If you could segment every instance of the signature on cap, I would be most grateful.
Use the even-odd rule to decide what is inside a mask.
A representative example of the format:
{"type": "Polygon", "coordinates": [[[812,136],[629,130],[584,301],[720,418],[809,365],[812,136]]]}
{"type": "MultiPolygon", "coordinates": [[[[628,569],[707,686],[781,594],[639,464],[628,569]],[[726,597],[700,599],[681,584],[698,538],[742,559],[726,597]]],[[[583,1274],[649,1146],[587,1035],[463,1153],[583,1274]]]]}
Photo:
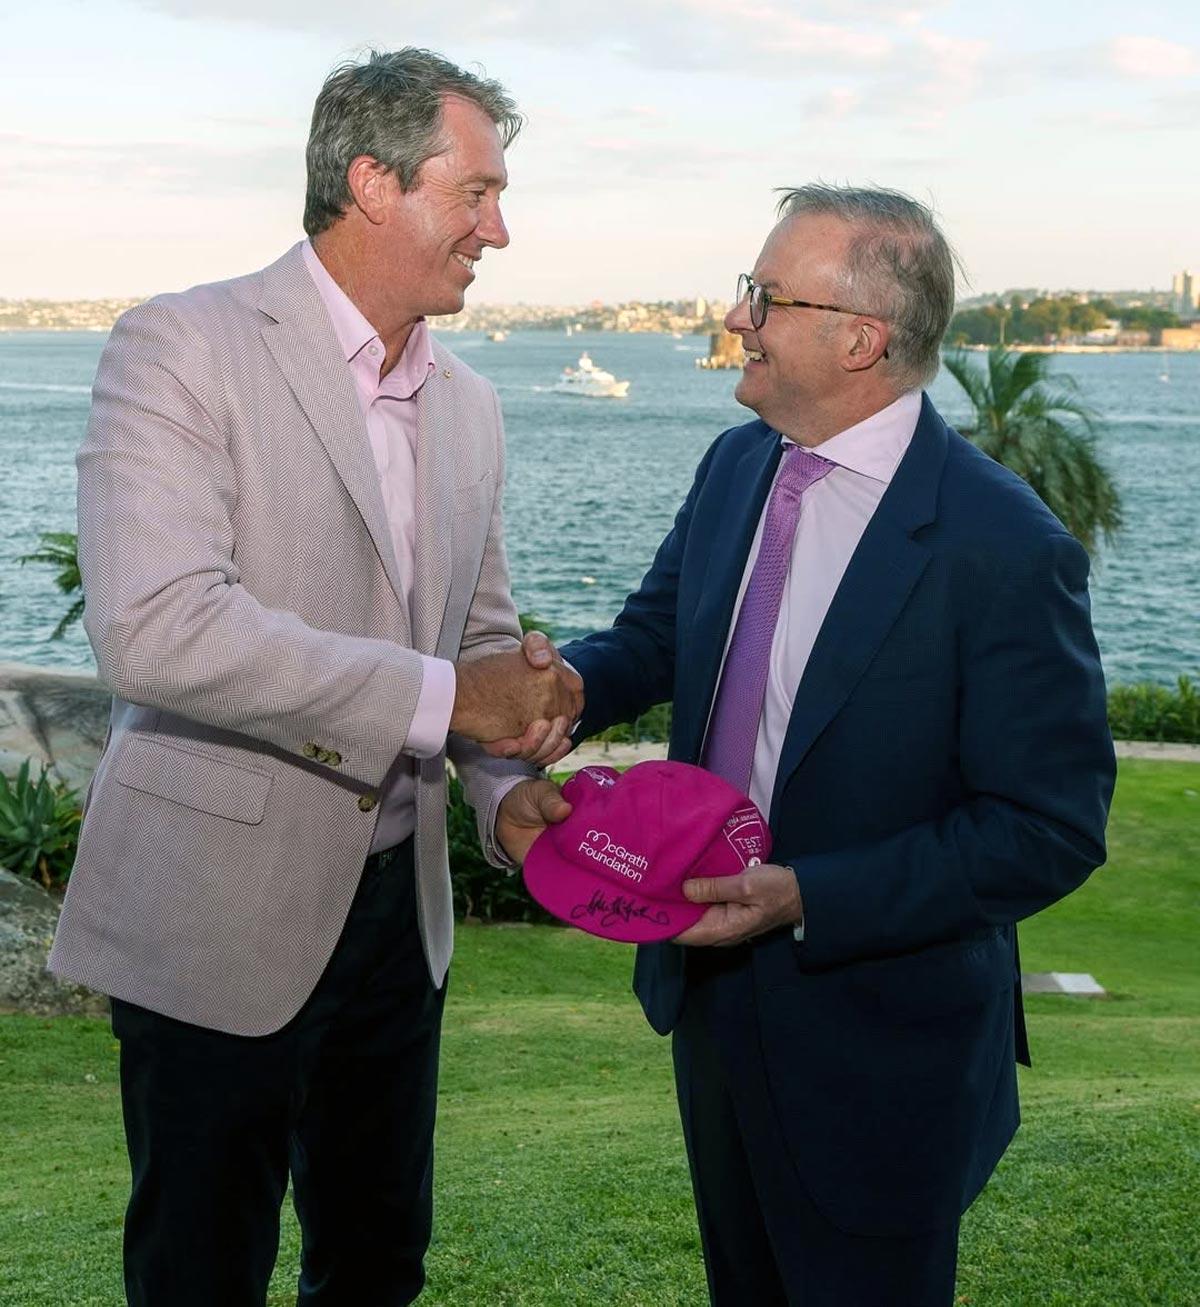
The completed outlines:
{"type": "Polygon", "coordinates": [[[661,910],[654,911],[649,904],[639,904],[633,899],[618,894],[611,900],[606,899],[602,890],[596,889],[587,904],[578,904],[571,910],[570,920],[579,920],[585,917],[599,917],[601,927],[610,927],[621,922],[626,923],[636,919],[642,919],[659,926],[669,925],[669,915],[661,910]]]}

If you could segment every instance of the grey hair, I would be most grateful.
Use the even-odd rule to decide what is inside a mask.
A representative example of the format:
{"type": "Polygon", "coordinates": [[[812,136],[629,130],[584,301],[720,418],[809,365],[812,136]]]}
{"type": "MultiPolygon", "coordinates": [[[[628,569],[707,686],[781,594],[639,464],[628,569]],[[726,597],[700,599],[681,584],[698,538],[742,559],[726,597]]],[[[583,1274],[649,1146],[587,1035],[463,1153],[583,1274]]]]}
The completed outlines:
{"type": "Polygon", "coordinates": [[[454,95],[476,103],[496,124],[506,149],[524,124],[514,101],[499,82],[468,73],[430,50],[408,47],[393,52],[370,50],[365,60],[343,63],[328,76],[316,100],[306,152],[307,182],[303,226],[310,238],[337,222],[352,202],[346,171],[353,159],[363,154],[378,160],[396,175],[403,190],[412,189],[423,162],[447,148],[441,133],[443,96],[454,95]]]}
{"type": "Polygon", "coordinates": [[[888,320],[892,328],[888,346],[890,371],[897,383],[907,389],[927,385],[938,372],[940,346],[954,310],[957,258],[928,207],[900,191],[814,183],[783,191],[777,212],[780,219],[806,214],[833,215],[853,229],[842,275],[843,289],[853,307],[888,320]]]}

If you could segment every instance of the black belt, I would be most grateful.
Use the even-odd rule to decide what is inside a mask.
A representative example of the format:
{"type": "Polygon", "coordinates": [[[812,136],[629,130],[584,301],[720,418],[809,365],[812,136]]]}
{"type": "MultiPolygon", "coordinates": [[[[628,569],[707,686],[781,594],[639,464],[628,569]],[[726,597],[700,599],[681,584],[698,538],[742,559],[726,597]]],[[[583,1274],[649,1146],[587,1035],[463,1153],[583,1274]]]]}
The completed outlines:
{"type": "Polygon", "coordinates": [[[412,843],[412,836],[396,845],[370,854],[365,861],[364,870],[369,871],[383,871],[390,867],[400,856],[403,851],[412,843]]]}

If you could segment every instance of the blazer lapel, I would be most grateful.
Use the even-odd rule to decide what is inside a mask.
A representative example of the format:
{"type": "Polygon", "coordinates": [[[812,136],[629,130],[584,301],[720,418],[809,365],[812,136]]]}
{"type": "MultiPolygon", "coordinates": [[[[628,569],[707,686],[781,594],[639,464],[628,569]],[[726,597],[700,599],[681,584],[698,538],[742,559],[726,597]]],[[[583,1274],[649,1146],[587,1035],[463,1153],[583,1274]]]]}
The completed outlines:
{"type": "Polygon", "coordinates": [[[410,644],[409,619],[378,478],[353,381],[318,289],[307,271],[298,245],[264,271],[260,310],[267,318],[261,329],[263,340],[325,448],[331,462],[358,509],[398,601],[403,643],[410,644]]]}
{"type": "Polygon", "coordinates": [[[671,757],[693,762],[699,757],[735,601],[762,510],[783,450],[780,436],[768,430],[768,438],[750,444],[733,470],[731,491],[721,506],[721,522],[692,522],[691,531],[706,531],[709,548],[707,558],[696,561],[704,570],[698,604],[685,639],[689,659],[685,671],[683,703],[677,698],[671,757]]]}
{"type": "Polygon", "coordinates": [[[913,439],[850,561],[825,618],[798,687],[777,770],[771,805],[771,822],[784,786],[824,728],[840,709],[895,622],[929,560],[929,550],[912,538],[913,533],[936,517],[936,497],[947,448],[947,430],[926,395],[913,439]]]}
{"type": "Polygon", "coordinates": [[[455,466],[454,451],[462,418],[452,377],[451,357],[434,342],[435,369],[418,392],[418,431],[416,455],[416,501],[413,598],[413,647],[421,653],[435,654],[452,581],[455,466]]]}

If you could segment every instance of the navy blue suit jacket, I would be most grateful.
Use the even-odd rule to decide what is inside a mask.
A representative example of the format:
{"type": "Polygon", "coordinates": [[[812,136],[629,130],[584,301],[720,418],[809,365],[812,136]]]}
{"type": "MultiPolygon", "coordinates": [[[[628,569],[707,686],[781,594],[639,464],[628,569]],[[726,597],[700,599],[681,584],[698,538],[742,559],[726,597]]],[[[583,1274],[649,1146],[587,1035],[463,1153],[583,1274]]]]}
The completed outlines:
{"type": "MultiPolygon", "coordinates": [[[[1104,831],[1115,771],[1101,667],[1090,623],[1087,555],[1024,482],[948,428],[926,397],[912,441],[848,565],[796,692],[771,802],[772,860],[794,868],[805,906],[805,942],[783,929],[756,940],[751,952],[762,1050],[772,1094],[807,1192],[836,1224],[860,1233],[902,1234],[943,1224],[964,1210],[991,1172],[1018,1124],[1015,1057],[1026,1059],[1014,924],[1076,888],[1105,857],[1104,831]]],[[[670,757],[697,762],[741,575],[780,454],[779,435],[756,420],[723,433],[709,449],[653,565],[610,629],[569,645],[562,651],[584,678],[587,702],[579,739],[669,699],[674,705],[670,757]]],[[[653,1026],[665,1034],[678,1019],[683,996],[683,949],[667,944],[639,949],[634,986],[653,1026]]]]}

